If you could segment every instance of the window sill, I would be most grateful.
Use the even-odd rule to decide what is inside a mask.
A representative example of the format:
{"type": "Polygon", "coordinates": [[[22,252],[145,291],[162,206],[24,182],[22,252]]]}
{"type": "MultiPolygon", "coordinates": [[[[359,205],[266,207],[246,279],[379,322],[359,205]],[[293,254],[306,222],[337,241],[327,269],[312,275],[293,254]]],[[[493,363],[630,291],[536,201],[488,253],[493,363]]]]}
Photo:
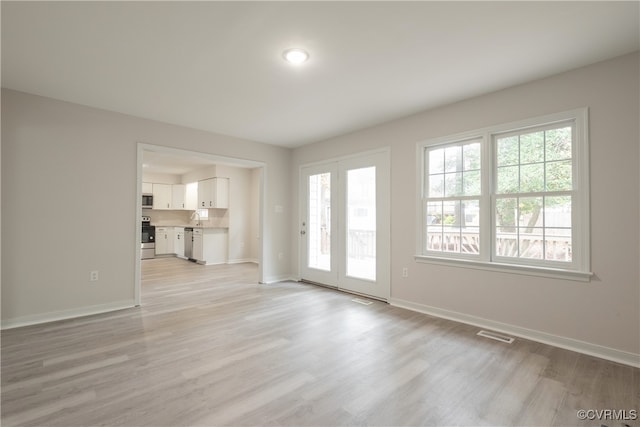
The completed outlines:
{"type": "Polygon", "coordinates": [[[499,272],[551,278],[586,282],[590,282],[593,272],[586,272],[529,266],[507,264],[503,263],[489,262],[461,259],[445,258],[421,255],[415,255],[414,257],[417,262],[424,263],[474,269],[499,272]]]}

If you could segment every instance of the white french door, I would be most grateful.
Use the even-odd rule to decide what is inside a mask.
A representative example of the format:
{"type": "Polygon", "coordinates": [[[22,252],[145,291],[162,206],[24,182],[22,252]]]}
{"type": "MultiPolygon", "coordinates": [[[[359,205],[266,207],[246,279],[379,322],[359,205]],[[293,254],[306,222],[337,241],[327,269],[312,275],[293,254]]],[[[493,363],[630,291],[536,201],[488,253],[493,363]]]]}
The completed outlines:
{"type": "Polygon", "coordinates": [[[387,300],[390,293],[389,265],[390,261],[390,217],[389,158],[388,151],[382,151],[301,168],[300,275],[301,279],[336,287],[340,289],[387,300]]]}

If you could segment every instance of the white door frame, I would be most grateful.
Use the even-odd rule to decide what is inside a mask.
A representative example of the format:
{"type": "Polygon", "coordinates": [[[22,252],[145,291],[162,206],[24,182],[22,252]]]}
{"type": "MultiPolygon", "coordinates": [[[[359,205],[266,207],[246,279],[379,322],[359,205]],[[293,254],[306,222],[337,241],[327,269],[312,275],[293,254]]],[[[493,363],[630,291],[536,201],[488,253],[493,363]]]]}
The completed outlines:
{"type": "MultiPolygon", "coordinates": [[[[381,267],[375,280],[387,284],[383,296],[377,297],[389,301],[391,282],[390,273],[390,221],[390,147],[376,149],[304,164],[299,166],[298,180],[299,194],[298,219],[296,237],[298,241],[298,280],[303,279],[303,264],[306,260],[306,256],[303,252],[304,248],[299,233],[302,229],[302,224],[306,219],[306,198],[307,184],[303,182],[304,170],[311,168],[321,171],[323,167],[335,163],[346,162],[363,158],[378,154],[384,154],[383,171],[379,176],[382,180],[381,184],[388,197],[383,197],[377,206],[386,205],[388,210],[386,223],[381,227],[377,250],[387,261],[387,265],[381,267]]],[[[349,292],[358,293],[354,291],[338,286],[340,278],[336,277],[336,283],[324,283],[318,280],[317,283],[349,292]]],[[[334,260],[336,255],[332,254],[332,268],[338,264],[344,269],[344,260],[334,260]]],[[[334,211],[343,210],[344,200],[335,207],[332,206],[332,218],[334,211]]],[[[338,233],[332,233],[332,248],[341,243],[339,239],[333,237],[338,233]]],[[[336,216],[342,213],[336,212],[336,216]]],[[[332,192],[337,191],[332,188],[332,192]]],[[[337,272],[338,277],[341,272],[337,272]]],[[[344,226],[340,223],[339,227],[344,226]]]]}
{"type": "Polygon", "coordinates": [[[258,260],[258,283],[264,283],[264,255],[265,251],[263,233],[265,221],[265,216],[264,201],[266,192],[267,172],[267,163],[256,161],[229,157],[195,151],[138,142],[137,147],[136,199],[134,221],[135,219],[135,257],[134,296],[135,306],[141,305],[141,261],[140,257],[141,237],[141,222],[140,217],[142,210],[142,198],[143,164],[144,151],[154,151],[172,154],[179,156],[196,156],[210,160],[215,163],[215,162],[261,169],[261,178],[259,194],[259,229],[258,260]]]}

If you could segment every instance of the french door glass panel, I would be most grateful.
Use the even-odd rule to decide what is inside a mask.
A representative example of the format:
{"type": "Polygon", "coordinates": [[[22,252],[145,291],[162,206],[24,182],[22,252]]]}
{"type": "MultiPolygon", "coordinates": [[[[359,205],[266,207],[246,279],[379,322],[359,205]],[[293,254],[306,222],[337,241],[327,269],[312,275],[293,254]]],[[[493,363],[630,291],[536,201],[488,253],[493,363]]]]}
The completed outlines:
{"type": "Polygon", "coordinates": [[[308,222],[307,231],[308,235],[307,239],[308,249],[308,267],[326,271],[331,271],[331,173],[312,174],[308,178],[308,222]]]}
{"type": "Polygon", "coordinates": [[[347,200],[346,204],[347,224],[347,247],[346,274],[350,277],[376,281],[376,232],[377,228],[376,219],[376,168],[373,166],[364,168],[347,170],[347,200]]]}

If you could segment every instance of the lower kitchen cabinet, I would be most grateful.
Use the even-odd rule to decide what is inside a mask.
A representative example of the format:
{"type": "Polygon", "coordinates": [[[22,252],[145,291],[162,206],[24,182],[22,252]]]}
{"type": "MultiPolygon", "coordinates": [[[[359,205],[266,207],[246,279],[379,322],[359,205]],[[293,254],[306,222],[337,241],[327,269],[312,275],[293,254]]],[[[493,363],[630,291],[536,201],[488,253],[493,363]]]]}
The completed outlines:
{"type": "Polygon", "coordinates": [[[193,244],[192,255],[195,260],[199,263],[204,263],[203,246],[203,240],[202,229],[195,229],[194,227],[193,234],[193,244]]]}
{"type": "Polygon", "coordinates": [[[223,264],[227,262],[227,237],[228,233],[226,228],[194,228],[193,233],[193,257],[201,264],[223,264]]]}
{"type": "Polygon", "coordinates": [[[184,251],[185,247],[184,242],[184,227],[174,227],[174,252],[178,258],[185,258],[184,251]]]}
{"type": "Polygon", "coordinates": [[[174,227],[156,227],[156,231],[155,246],[156,244],[155,254],[157,255],[174,254],[174,227]]]}

